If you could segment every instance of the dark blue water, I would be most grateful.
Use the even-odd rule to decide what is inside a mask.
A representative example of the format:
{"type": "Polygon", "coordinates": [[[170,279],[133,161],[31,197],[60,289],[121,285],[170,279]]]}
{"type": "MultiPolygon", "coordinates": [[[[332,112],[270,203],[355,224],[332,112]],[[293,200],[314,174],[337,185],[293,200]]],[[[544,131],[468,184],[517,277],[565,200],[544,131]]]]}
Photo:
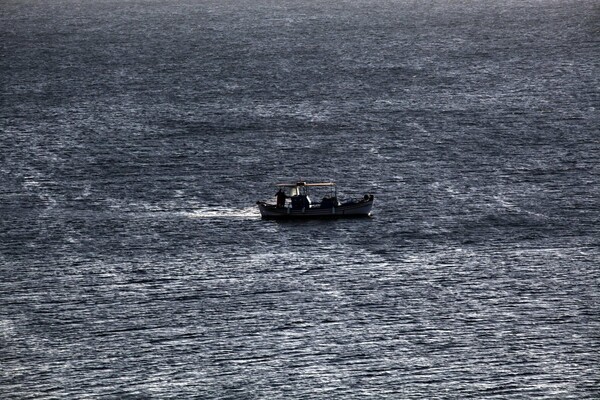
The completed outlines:
{"type": "Polygon", "coordinates": [[[4,0],[0,5],[0,395],[4,399],[167,398],[230,399],[459,399],[600,398],[600,9],[595,1],[306,1],[146,1],[4,0]],[[261,220],[254,202],[275,195],[272,183],[300,179],[338,181],[341,197],[372,193],[377,197],[372,219],[282,223],[261,220]]]}

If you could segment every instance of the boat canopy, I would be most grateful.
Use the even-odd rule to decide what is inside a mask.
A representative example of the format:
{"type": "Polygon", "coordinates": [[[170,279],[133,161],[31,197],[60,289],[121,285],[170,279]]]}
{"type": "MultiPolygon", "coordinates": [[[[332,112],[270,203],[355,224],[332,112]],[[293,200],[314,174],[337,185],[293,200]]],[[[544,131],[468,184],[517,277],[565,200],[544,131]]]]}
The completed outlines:
{"type": "Polygon", "coordinates": [[[276,184],[276,187],[289,187],[287,188],[294,187],[302,186],[311,187],[331,187],[336,185],[336,184],[332,182],[314,183],[309,183],[301,181],[302,182],[290,183],[282,183],[276,184]]]}

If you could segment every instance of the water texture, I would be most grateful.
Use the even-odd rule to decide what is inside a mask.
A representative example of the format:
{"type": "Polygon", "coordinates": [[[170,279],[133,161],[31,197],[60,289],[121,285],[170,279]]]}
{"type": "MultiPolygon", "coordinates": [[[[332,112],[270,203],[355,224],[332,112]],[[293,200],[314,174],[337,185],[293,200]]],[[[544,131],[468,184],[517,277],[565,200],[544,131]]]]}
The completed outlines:
{"type": "Polygon", "coordinates": [[[0,6],[0,398],[7,399],[184,399],[464,399],[600,399],[600,7],[593,0],[503,1],[278,1],[130,0],[74,1],[4,0],[0,6]],[[300,179],[338,181],[340,197],[376,195],[373,219],[285,222],[261,221],[255,201],[274,198],[273,183],[300,179]]]}

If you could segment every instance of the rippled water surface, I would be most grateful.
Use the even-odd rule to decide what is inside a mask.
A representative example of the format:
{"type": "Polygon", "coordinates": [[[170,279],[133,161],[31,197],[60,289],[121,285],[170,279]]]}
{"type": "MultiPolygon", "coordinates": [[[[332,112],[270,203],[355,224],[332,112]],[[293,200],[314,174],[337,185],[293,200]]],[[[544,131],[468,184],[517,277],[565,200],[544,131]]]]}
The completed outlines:
{"type": "Polygon", "coordinates": [[[600,8],[594,0],[502,1],[224,1],[70,1],[7,0],[0,4],[0,361],[0,397],[4,399],[124,398],[273,399],[387,398],[392,399],[530,398],[591,399],[600,397],[600,131],[600,8]],[[375,194],[374,218],[358,220],[279,222],[261,220],[254,202],[275,197],[272,183],[300,179],[338,181],[340,197],[375,194]]]}

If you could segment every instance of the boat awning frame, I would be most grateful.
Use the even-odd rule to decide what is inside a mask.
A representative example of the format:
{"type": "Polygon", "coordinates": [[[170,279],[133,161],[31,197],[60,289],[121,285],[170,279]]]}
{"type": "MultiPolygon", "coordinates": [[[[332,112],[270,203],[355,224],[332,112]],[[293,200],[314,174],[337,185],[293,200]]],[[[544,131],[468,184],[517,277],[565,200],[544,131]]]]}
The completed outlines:
{"type": "Polygon", "coordinates": [[[332,182],[312,183],[301,182],[297,182],[295,183],[281,183],[274,185],[277,187],[303,187],[301,186],[308,187],[331,187],[336,186],[336,184],[332,182]]]}

